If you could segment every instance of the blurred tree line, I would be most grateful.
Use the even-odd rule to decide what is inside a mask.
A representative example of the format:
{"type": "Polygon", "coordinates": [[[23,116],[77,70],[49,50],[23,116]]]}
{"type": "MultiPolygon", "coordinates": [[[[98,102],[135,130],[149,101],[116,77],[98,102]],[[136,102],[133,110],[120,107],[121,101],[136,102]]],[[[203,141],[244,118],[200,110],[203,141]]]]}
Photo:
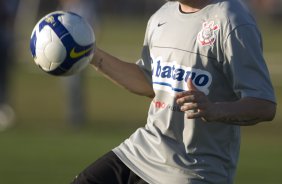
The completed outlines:
{"type": "Polygon", "coordinates": [[[254,11],[256,15],[259,15],[266,16],[273,19],[274,20],[281,20],[282,18],[282,0],[245,0],[249,5],[253,11],[254,11]]]}
{"type": "MultiPolygon", "coordinates": [[[[95,9],[97,10],[100,15],[117,15],[122,16],[120,15],[126,16],[130,15],[131,16],[146,16],[150,15],[155,11],[163,4],[167,1],[165,0],[105,0],[94,0],[96,5],[95,9]]],[[[275,19],[281,19],[282,15],[282,0],[240,0],[247,3],[256,14],[262,14],[275,19]]],[[[38,0],[39,4],[39,11],[38,16],[40,17],[57,9],[58,9],[59,0],[52,1],[48,0],[38,0]]],[[[25,2],[31,1],[29,0],[20,0],[25,2]]],[[[31,0],[33,2],[35,0],[31,0]]]]}
{"type": "MultiPolygon", "coordinates": [[[[138,16],[149,15],[151,14],[159,8],[165,1],[166,0],[105,0],[107,1],[99,0],[93,0],[96,1],[96,8],[99,12],[100,14],[105,15],[123,15],[138,16]]],[[[40,1],[39,10],[39,16],[42,16],[58,8],[58,1],[42,0],[40,1]]]]}

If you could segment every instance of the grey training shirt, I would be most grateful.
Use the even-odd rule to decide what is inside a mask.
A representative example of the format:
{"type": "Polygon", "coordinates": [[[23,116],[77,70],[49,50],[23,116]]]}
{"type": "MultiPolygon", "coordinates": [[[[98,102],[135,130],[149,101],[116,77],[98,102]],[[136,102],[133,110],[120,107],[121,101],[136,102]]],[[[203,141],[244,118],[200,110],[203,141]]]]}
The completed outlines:
{"type": "Polygon", "coordinates": [[[240,127],[216,122],[207,123],[199,119],[187,119],[184,114],[175,103],[175,93],[187,90],[187,79],[191,78],[195,86],[207,95],[212,102],[235,101],[244,97],[254,97],[275,102],[275,97],[267,68],[262,54],[261,39],[260,34],[252,17],[244,7],[236,0],[213,0],[211,4],[196,13],[186,14],[180,12],[178,2],[168,2],[153,15],[148,23],[142,56],[138,64],[151,82],[156,94],[150,105],[146,126],[138,129],[126,140],[112,151],[132,170],[146,181],[153,184],[202,184],[206,183],[225,184],[231,184],[233,181],[239,154],[240,140],[240,127]]]}

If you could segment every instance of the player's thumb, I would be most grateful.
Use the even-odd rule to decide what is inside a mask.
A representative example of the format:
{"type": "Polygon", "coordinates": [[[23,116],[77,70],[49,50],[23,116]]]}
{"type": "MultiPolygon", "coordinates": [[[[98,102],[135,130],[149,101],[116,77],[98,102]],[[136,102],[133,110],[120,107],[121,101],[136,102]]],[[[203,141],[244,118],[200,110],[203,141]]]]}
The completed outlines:
{"type": "Polygon", "coordinates": [[[187,82],[187,86],[189,91],[198,91],[198,90],[195,86],[192,79],[190,77],[187,82]]]}

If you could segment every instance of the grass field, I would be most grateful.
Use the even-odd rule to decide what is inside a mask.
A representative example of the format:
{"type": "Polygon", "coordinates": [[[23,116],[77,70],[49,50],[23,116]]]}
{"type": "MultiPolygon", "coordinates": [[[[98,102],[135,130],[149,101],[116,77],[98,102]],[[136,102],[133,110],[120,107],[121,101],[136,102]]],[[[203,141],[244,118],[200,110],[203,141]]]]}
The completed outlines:
{"type": "MultiPolygon", "coordinates": [[[[148,108],[149,99],[133,95],[117,87],[99,75],[91,68],[87,69],[85,77],[85,94],[87,101],[88,120],[86,126],[78,130],[71,128],[65,120],[65,97],[62,79],[45,75],[37,69],[29,56],[29,52],[27,47],[21,50],[24,59],[16,64],[13,73],[11,92],[11,100],[17,114],[16,125],[8,131],[0,133],[0,184],[58,184],[69,183],[75,175],[99,156],[116,146],[123,140],[128,137],[135,128],[144,125],[148,108]]],[[[278,106],[277,116],[273,122],[260,124],[256,126],[242,128],[242,140],[241,153],[236,180],[235,184],[282,184],[282,134],[281,115],[282,109],[278,106]]],[[[132,21],[134,20],[108,18],[102,26],[102,33],[97,40],[100,46],[123,59],[130,61],[136,60],[139,56],[146,24],[146,20],[132,21]]],[[[281,51],[280,45],[282,26],[276,27],[263,23],[261,27],[265,42],[265,53],[277,95],[278,105],[282,100],[282,85],[281,80],[282,76],[281,51]]],[[[28,31],[27,39],[30,33],[28,31]]]]}

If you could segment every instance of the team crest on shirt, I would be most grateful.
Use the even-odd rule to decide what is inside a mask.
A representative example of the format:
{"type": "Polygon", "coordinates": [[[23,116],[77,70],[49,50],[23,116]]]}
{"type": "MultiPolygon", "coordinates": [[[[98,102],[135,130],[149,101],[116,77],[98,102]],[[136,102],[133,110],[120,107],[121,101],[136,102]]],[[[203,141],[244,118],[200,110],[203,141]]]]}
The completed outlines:
{"type": "Polygon", "coordinates": [[[205,46],[210,46],[214,44],[216,40],[216,34],[220,28],[219,25],[215,24],[214,21],[206,21],[208,22],[204,22],[202,26],[202,30],[198,33],[197,39],[200,45],[205,46]]]}

